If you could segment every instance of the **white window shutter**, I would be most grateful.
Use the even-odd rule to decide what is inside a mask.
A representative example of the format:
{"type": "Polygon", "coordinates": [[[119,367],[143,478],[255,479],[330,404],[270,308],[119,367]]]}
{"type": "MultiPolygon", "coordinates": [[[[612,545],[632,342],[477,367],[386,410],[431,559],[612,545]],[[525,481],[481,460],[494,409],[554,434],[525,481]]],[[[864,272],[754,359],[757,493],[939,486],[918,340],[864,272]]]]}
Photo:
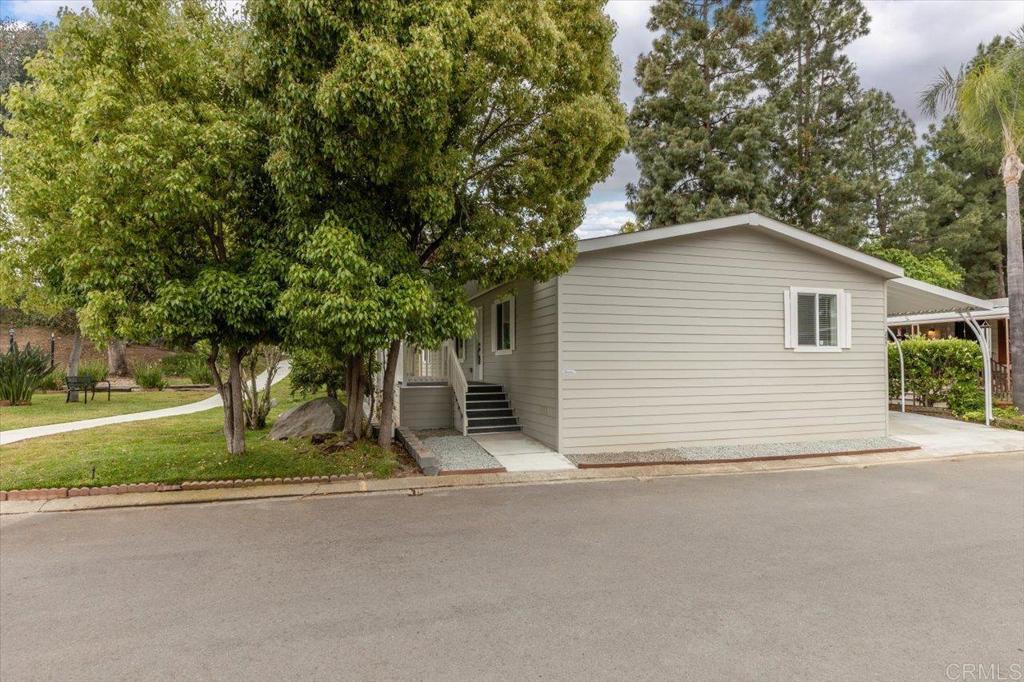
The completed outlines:
{"type": "Polygon", "coordinates": [[[842,338],[841,348],[850,349],[852,345],[852,332],[853,328],[852,317],[852,296],[850,292],[843,291],[840,296],[841,314],[840,319],[843,323],[842,338]]]}
{"type": "Polygon", "coordinates": [[[510,299],[509,309],[510,339],[510,350],[515,350],[516,346],[516,297],[513,295],[510,299]]]}
{"type": "Polygon", "coordinates": [[[790,289],[784,289],[784,348],[795,348],[795,322],[793,312],[793,307],[791,293],[790,289]]]}

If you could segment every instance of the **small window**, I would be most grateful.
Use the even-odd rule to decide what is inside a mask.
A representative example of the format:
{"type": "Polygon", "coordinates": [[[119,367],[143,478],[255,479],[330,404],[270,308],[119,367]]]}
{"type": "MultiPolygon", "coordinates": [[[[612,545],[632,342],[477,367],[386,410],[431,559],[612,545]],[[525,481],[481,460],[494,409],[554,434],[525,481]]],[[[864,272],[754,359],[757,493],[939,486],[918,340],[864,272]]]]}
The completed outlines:
{"type": "Polygon", "coordinates": [[[493,349],[496,354],[505,354],[510,353],[514,350],[515,328],[515,311],[514,298],[508,298],[502,301],[495,302],[493,309],[494,326],[493,349]]]}
{"type": "Polygon", "coordinates": [[[455,338],[455,349],[457,357],[461,361],[465,361],[465,340],[461,338],[455,338]]]}
{"type": "Polygon", "coordinates": [[[821,290],[803,289],[794,287],[786,292],[786,327],[785,331],[786,347],[798,350],[829,350],[836,351],[850,347],[850,330],[852,325],[850,295],[842,290],[821,290]]]}
{"type": "Polygon", "coordinates": [[[798,345],[803,346],[834,347],[838,345],[838,307],[836,294],[816,293],[798,293],[798,345]]]}

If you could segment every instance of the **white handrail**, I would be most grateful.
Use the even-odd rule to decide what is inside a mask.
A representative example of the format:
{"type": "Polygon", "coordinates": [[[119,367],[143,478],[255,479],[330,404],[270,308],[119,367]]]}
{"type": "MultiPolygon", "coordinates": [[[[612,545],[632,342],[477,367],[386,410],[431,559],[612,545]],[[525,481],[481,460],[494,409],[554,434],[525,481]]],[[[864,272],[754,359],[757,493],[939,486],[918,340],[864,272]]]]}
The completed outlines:
{"type": "Polygon", "coordinates": [[[447,380],[453,391],[457,408],[461,417],[460,429],[463,435],[468,435],[468,417],[466,409],[466,397],[468,390],[468,383],[456,353],[453,344],[449,343],[444,343],[444,352],[442,356],[442,364],[447,380]]]}

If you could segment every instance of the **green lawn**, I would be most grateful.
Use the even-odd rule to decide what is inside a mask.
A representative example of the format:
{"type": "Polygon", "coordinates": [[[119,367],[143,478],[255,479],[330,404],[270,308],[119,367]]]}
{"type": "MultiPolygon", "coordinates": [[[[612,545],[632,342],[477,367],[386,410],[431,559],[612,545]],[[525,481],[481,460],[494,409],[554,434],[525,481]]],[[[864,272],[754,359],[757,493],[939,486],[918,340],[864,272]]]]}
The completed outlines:
{"type": "Polygon", "coordinates": [[[0,431],[131,413],[177,406],[198,401],[213,395],[214,391],[136,391],[129,393],[112,393],[109,403],[105,393],[97,392],[95,400],[90,396],[89,403],[65,403],[66,393],[35,393],[30,405],[0,407],[0,431]]]}
{"type": "MultiPolygon", "coordinates": [[[[138,482],[176,483],[187,480],[210,480],[364,473],[380,477],[390,476],[399,465],[396,452],[383,451],[374,444],[363,442],[339,453],[323,454],[304,440],[279,442],[267,439],[267,430],[247,433],[247,452],[238,458],[226,454],[222,429],[222,410],[218,408],[190,415],[99,428],[24,441],[0,447],[0,488],[7,490],[25,488],[91,486],[138,482]]],[[[287,378],[272,389],[278,403],[271,413],[271,421],[284,410],[305,400],[289,396],[287,378]]]]}

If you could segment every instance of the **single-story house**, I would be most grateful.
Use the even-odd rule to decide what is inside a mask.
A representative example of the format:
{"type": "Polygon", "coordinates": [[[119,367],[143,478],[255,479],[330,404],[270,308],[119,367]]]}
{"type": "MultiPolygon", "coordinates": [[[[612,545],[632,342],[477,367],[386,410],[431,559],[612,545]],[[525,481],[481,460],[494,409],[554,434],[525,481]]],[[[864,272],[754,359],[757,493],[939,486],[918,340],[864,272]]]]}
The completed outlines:
{"type": "Polygon", "coordinates": [[[755,213],[645,231],[580,240],[576,262],[567,273],[544,282],[520,281],[469,291],[477,322],[474,336],[447,344],[438,352],[409,351],[402,371],[398,422],[411,428],[454,427],[466,434],[515,429],[564,454],[653,450],[670,447],[883,437],[887,435],[888,387],[886,323],[889,316],[938,311],[988,310],[987,302],[905,278],[900,267],[755,213]]]}

